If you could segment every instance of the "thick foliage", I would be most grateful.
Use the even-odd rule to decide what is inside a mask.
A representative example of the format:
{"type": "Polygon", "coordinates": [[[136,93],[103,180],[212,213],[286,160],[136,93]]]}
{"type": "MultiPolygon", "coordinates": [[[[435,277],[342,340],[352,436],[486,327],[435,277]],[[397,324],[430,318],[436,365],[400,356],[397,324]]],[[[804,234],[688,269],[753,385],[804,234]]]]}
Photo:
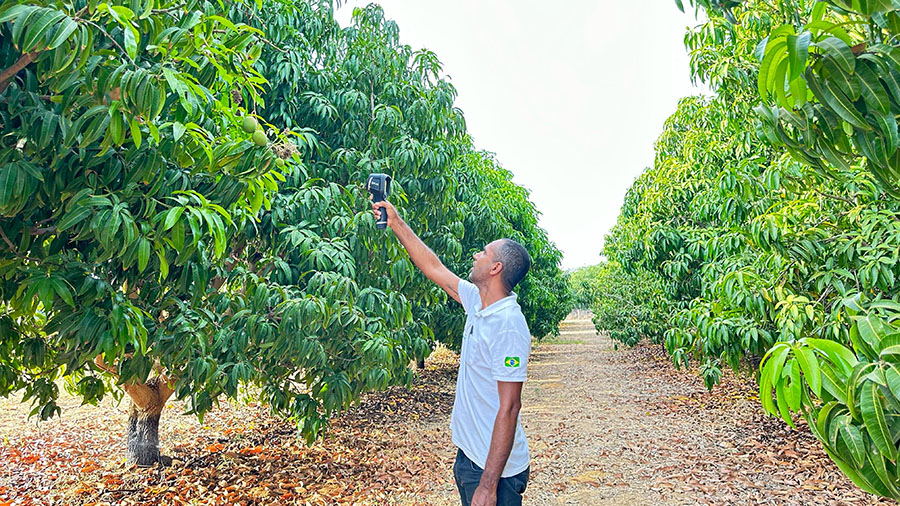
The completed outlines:
{"type": "Polygon", "coordinates": [[[597,280],[605,264],[599,264],[597,265],[587,266],[567,271],[569,286],[570,291],[572,295],[572,303],[573,309],[584,310],[590,310],[591,306],[598,298],[600,293],[597,280]]]}
{"type": "MultiPolygon", "coordinates": [[[[115,6],[82,2],[67,5],[3,3],[0,13],[0,56],[3,68],[22,68],[17,77],[3,82],[0,150],[0,223],[3,280],[0,286],[0,394],[23,388],[42,419],[57,413],[55,378],[66,376],[88,403],[101,399],[106,389],[94,357],[114,369],[120,383],[148,378],[155,361],[178,376],[181,397],[208,388],[213,396],[235,373],[231,367],[215,367],[216,318],[209,314],[216,291],[208,288],[228,253],[229,240],[241,222],[251,218],[261,203],[268,202],[279,178],[272,150],[254,145],[240,127],[242,111],[231,102],[235,92],[258,100],[262,80],[253,68],[255,31],[218,17],[210,4],[115,6]],[[260,188],[254,202],[245,189],[260,188]]],[[[198,413],[209,407],[209,397],[191,397],[198,413]]]]}
{"type": "Polygon", "coordinates": [[[375,229],[363,183],[369,172],[389,172],[395,179],[394,201],[431,247],[449,263],[467,271],[469,254],[502,234],[522,240],[539,262],[520,294],[535,334],[552,332],[568,308],[559,252],[538,226],[528,195],[490,158],[472,151],[461,112],[452,106],[456,90],[442,77],[436,55],[399,44],[397,27],[376,6],[356,11],[352,28],[338,27],[330,4],[271,0],[254,4],[201,2],[129,2],[113,4],[78,1],[73,3],[3,2],[0,12],[0,124],[0,395],[23,389],[42,419],[57,413],[55,380],[63,376],[86,402],[96,402],[126,382],[146,382],[153,373],[169,378],[176,394],[200,416],[223,394],[236,398],[241,384],[255,383],[275,411],[296,419],[307,438],[315,437],[329,417],[369,390],[409,380],[409,360],[424,358],[434,337],[450,340],[461,328],[444,322],[449,310],[443,293],[417,273],[395,238],[375,229]]]}
{"type": "MultiPolygon", "coordinates": [[[[595,266],[585,268],[586,272],[591,274],[590,280],[579,281],[575,289],[581,288],[594,297],[589,307],[594,315],[593,322],[598,329],[606,329],[612,339],[630,346],[636,345],[640,340],[646,338],[655,343],[661,343],[669,323],[659,318],[667,313],[664,305],[670,302],[666,297],[659,278],[644,270],[628,272],[615,262],[606,262],[595,266]]],[[[573,273],[572,280],[579,278],[581,273],[573,273]]]]}
{"type": "Polygon", "coordinates": [[[790,422],[790,411],[800,411],[835,462],[862,489],[888,497],[900,498],[897,445],[900,438],[900,375],[897,368],[898,329],[892,324],[900,315],[897,280],[897,213],[900,202],[900,146],[896,116],[900,109],[900,50],[895,39],[900,33],[900,12],[892,2],[816,2],[808,17],[775,28],[758,46],[762,60],[758,82],[759,93],[771,103],[757,108],[762,121],[761,132],[770,143],[785,147],[791,155],[826,178],[844,186],[864,175],[873,179],[866,187],[842,193],[847,196],[842,213],[823,229],[819,249],[827,265],[812,276],[817,279],[815,295],[831,312],[808,326],[802,337],[777,344],[769,353],[761,375],[761,398],[766,409],[790,422]]]}
{"type": "MultiPolygon", "coordinates": [[[[695,2],[705,9],[709,19],[686,36],[694,75],[712,86],[714,98],[684,100],[659,139],[655,164],[631,187],[617,225],[608,239],[605,254],[631,275],[649,275],[664,285],[666,302],[654,316],[674,323],[666,332],[666,346],[677,364],[696,356],[708,386],[717,382],[721,365],[756,364],[763,356],[760,397],[765,409],[792,423],[791,411],[800,412],[836,463],[863,489],[890,497],[900,497],[897,475],[900,402],[900,381],[895,368],[898,258],[897,131],[895,119],[900,101],[894,80],[900,69],[895,38],[900,32],[900,17],[891,2],[782,2],[695,2]]],[[[641,332],[634,324],[622,334],[641,332]]]]}

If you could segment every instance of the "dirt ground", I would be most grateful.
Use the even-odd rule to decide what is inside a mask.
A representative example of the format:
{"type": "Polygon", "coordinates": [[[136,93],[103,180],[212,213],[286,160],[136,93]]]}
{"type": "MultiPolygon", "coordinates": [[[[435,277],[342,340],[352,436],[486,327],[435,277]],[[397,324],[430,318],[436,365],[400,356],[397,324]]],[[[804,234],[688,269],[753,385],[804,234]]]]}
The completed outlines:
{"type": "MultiPolygon", "coordinates": [[[[329,438],[308,447],[296,439],[291,424],[270,418],[263,406],[224,403],[201,424],[195,418],[178,415],[179,404],[170,405],[161,424],[162,453],[174,457],[170,468],[135,469],[124,465],[125,404],[80,407],[72,397],[63,399],[63,417],[39,425],[26,421],[27,409],[12,399],[0,401],[0,506],[15,504],[250,504],[459,505],[450,468],[454,454],[448,427],[455,383],[456,356],[445,350],[432,356],[411,390],[396,389],[366,397],[360,406],[334,422],[329,438]]],[[[658,345],[615,351],[613,341],[596,333],[588,319],[564,321],[560,337],[535,345],[524,391],[522,419],[532,453],[532,470],[525,505],[839,504],[891,504],[857,490],[828,459],[807,430],[793,431],[782,422],[763,416],[752,384],[727,373],[721,386],[708,393],[694,371],[675,371],[658,345]]]]}

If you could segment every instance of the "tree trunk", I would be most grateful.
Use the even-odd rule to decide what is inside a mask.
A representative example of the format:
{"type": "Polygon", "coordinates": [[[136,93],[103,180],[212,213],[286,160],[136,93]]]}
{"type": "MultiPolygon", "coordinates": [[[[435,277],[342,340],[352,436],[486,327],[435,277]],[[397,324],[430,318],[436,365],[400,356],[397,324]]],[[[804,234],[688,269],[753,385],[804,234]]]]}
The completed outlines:
{"type": "Polygon", "coordinates": [[[128,428],[126,458],[128,463],[140,466],[151,466],[157,463],[160,458],[158,434],[160,415],[165,403],[173,392],[168,385],[168,381],[165,375],[148,380],[147,384],[139,384],[127,385],[125,389],[132,401],[129,413],[129,424],[128,428]]]}
{"type": "Polygon", "coordinates": [[[160,413],[153,413],[139,409],[133,401],[129,413],[129,423],[128,428],[126,458],[128,463],[140,466],[153,466],[159,459],[159,443],[158,432],[160,413]]]}

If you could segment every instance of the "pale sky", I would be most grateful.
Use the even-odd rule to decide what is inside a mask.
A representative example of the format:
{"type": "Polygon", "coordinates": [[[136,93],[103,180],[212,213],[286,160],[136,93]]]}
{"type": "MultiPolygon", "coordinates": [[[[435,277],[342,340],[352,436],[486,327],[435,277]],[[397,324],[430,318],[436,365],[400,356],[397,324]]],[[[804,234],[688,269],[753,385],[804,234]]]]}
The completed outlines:
{"type": "MultiPolygon", "coordinates": [[[[539,223],[564,254],[563,269],[599,263],[604,236],[616,222],[627,188],[653,160],[653,144],[662,131],[663,121],[675,111],[679,98],[701,92],[690,83],[688,57],[682,41],[687,27],[697,24],[692,13],[682,14],[672,0],[631,0],[627,1],[573,0],[554,2],[527,0],[447,0],[436,2],[417,0],[380,0],[387,17],[398,22],[401,42],[415,49],[426,48],[436,53],[458,93],[457,104],[463,111],[476,148],[494,152],[502,166],[514,173],[513,181],[531,190],[531,199],[542,214],[539,223]]],[[[340,24],[347,26],[354,7],[365,7],[369,0],[347,0],[335,13],[340,24]]]]}

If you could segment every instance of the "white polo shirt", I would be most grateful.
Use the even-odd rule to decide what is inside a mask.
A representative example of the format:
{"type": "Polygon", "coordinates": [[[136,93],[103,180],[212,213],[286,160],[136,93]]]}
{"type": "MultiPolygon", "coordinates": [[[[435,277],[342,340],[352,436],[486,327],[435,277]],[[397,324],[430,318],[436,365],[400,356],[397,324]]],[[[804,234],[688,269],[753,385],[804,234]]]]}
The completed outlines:
{"type": "MultiPolygon", "coordinates": [[[[500,406],[497,382],[524,382],[531,348],[531,335],[515,294],[504,298],[482,309],[478,288],[468,281],[460,280],[458,287],[461,301],[467,315],[463,338],[455,399],[450,424],[453,443],[462,450],[467,457],[483,469],[489,452],[494,423],[500,406]]],[[[528,468],[530,459],[527,441],[521,423],[517,421],[513,446],[501,477],[512,477],[528,468]]]]}

